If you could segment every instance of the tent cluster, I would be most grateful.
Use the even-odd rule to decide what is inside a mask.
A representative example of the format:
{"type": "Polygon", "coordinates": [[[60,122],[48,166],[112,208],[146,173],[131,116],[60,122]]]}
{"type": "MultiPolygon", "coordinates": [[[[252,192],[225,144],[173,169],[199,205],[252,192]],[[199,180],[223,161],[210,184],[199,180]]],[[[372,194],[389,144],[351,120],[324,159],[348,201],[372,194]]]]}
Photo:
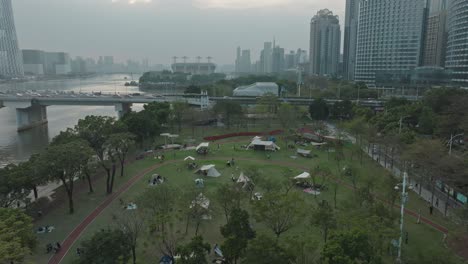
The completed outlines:
{"type": "Polygon", "coordinates": [[[196,152],[199,154],[207,154],[209,150],[209,142],[203,142],[199,144],[196,148],[196,152]]]}
{"type": "Polygon", "coordinates": [[[199,174],[210,177],[219,177],[222,175],[216,170],[215,165],[209,164],[211,165],[204,165],[197,170],[196,173],[199,174]]]}

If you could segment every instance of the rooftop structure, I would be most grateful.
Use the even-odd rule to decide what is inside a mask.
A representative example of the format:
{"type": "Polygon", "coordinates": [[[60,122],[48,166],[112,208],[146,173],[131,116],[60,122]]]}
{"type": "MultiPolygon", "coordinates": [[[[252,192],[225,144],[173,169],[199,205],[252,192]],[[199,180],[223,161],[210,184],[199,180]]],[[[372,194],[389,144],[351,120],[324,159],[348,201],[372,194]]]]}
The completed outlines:
{"type": "Polygon", "coordinates": [[[259,82],[246,86],[241,86],[236,88],[233,92],[233,96],[262,96],[266,94],[271,94],[278,95],[279,87],[276,83],[272,82],[259,82]]]}

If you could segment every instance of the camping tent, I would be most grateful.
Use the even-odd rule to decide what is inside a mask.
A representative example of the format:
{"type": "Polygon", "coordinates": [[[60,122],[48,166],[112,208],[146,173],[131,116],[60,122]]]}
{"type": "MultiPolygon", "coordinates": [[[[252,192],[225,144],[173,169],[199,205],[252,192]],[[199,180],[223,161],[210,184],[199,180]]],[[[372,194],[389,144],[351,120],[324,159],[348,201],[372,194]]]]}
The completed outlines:
{"type": "Polygon", "coordinates": [[[309,157],[311,156],[311,152],[310,150],[298,149],[297,150],[297,154],[302,156],[305,157],[309,157]]]}
{"type": "Polygon", "coordinates": [[[281,148],[272,141],[263,141],[257,138],[254,138],[252,142],[248,145],[248,149],[252,148],[255,150],[267,150],[272,151],[281,150],[279,149],[281,148]]]}
{"type": "Polygon", "coordinates": [[[306,172],[304,172],[299,175],[293,178],[296,179],[307,179],[311,177],[310,173],[306,172]]]}
{"type": "Polygon", "coordinates": [[[249,177],[245,176],[243,172],[241,172],[241,173],[238,179],[237,178],[237,183],[242,184],[242,187],[245,188],[248,186],[250,185],[248,184],[253,184],[250,179],[249,177]]]}
{"type": "Polygon", "coordinates": [[[194,161],[195,159],[195,158],[191,156],[187,156],[184,160],[185,161],[189,160],[194,161]]]}
{"type": "Polygon", "coordinates": [[[215,165],[205,165],[201,167],[201,168],[196,171],[196,173],[206,175],[204,176],[214,177],[218,177],[222,175],[215,169],[215,165]]]}
{"type": "Polygon", "coordinates": [[[172,264],[174,263],[173,258],[167,255],[166,255],[162,257],[160,261],[160,264],[172,264]]]}
{"type": "Polygon", "coordinates": [[[197,153],[200,149],[205,149],[209,148],[209,142],[203,142],[199,144],[196,148],[197,153]]]}
{"type": "Polygon", "coordinates": [[[197,196],[197,198],[191,202],[190,208],[192,208],[196,205],[197,205],[205,209],[208,209],[210,204],[210,200],[205,196],[201,193],[197,196]]]}

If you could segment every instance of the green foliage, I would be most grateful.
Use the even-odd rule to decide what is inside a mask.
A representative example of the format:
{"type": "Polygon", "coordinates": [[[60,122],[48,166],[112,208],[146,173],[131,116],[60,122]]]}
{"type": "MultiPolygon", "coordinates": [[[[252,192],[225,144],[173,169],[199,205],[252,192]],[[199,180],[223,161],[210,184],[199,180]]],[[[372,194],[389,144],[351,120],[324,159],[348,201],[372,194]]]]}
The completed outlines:
{"type": "Polygon", "coordinates": [[[213,108],[214,113],[218,114],[223,116],[227,128],[230,128],[233,120],[234,118],[242,115],[243,113],[242,108],[240,104],[236,102],[225,100],[221,100],[223,101],[218,101],[213,108]]]}
{"type": "Polygon", "coordinates": [[[21,262],[29,255],[36,245],[36,238],[33,229],[32,219],[21,211],[17,209],[0,208],[0,263],[6,263],[21,262]]]}
{"type": "Polygon", "coordinates": [[[316,120],[326,120],[329,116],[329,109],[327,104],[325,100],[321,98],[314,100],[309,107],[309,112],[311,117],[316,120]]]}
{"type": "Polygon", "coordinates": [[[178,127],[178,132],[180,133],[182,129],[182,123],[184,115],[189,111],[189,104],[185,102],[180,101],[172,103],[171,118],[177,123],[178,127]]]}
{"type": "Polygon", "coordinates": [[[256,201],[254,205],[254,215],[256,220],[265,224],[279,239],[279,236],[291,228],[301,219],[302,213],[301,209],[304,203],[302,197],[295,192],[290,192],[286,194],[278,192],[267,192],[261,201],[256,201]]]}
{"type": "Polygon", "coordinates": [[[338,119],[349,119],[353,117],[353,106],[352,102],[348,100],[346,100],[339,102],[335,102],[331,109],[330,113],[333,118],[338,119]]]}
{"type": "Polygon", "coordinates": [[[142,143],[148,139],[152,139],[160,134],[162,125],[167,124],[169,120],[170,109],[170,105],[167,103],[160,103],[154,102],[149,104],[145,105],[143,110],[139,112],[131,112],[125,115],[122,120],[126,125],[128,127],[128,131],[137,136],[137,142],[142,143]]]}
{"type": "Polygon", "coordinates": [[[246,251],[245,256],[243,263],[268,264],[277,264],[292,263],[295,259],[294,255],[289,251],[280,245],[279,245],[277,240],[275,240],[268,236],[260,235],[251,241],[248,246],[246,251]]]}
{"type": "Polygon", "coordinates": [[[237,208],[236,208],[231,211],[229,219],[226,225],[221,227],[221,233],[225,239],[225,240],[221,247],[224,255],[228,263],[237,263],[237,261],[243,254],[247,246],[248,241],[255,237],[255,231],[251,227],[249,220],[249,215],[247,211],[237,208]]]}
{"type": "Polygon", "coordinates": [[[83,252],[80,258],[76,262],[76,264],[103,264],[126,263],[130,260],[131,254],[131,245],[126,234],[122,230],[114,229],[115,230],[107,229],[102,229],[94,234],[91,238],[82,242],[80,247],[83,252]]]}
{"type": "Polygon", "coordinates": [[[327,242],[328,237],[330,230],[331,230],[337,227],[337,221],[335,216],[334,209],[325,201],[323,201],[319,206],[312,211],[311,222],[312,225],[317,226],[321,230],[324,241],[325,242],[327,242]]]}
{"type": "Polygon", "coordinates": [[[178,251],[181,257],[180,261],[177,263],[184,264],[208,264],[206,256],[210,251],[210,245],[204,242],[203,238],[200,236],[195,236],[188,244],[180,246],[178,249],[178,251]]]}
{"type": "Polygon", "coordinates": [[[201,88],[199,86],[193,85],[191,85],[187,87],[184,91],[185,94],[200,94],[201,92],[201,88]]]}
{"type": "Polygon", "coordinates": [[[241,189],[236,187],[238,187],[238,186],[230,184],[224,184],[217,188],[217,189],[215,193],[215,197],[217,201],[222,208],[225,214],[226,220],[229,220],[229,216],[230,216],[232,211],[239,208],[244,194],[243,194],[241,189]]]}
{"type": "Polygon", "coordinates": [[[283,103],[279,105],[277,116],[282,126],[283,127],[288,130],[293,129],[296,125],[300,117],[299,110],[298,108],[288,103],[283,103]]]}
{"type": "Polygon", "coordinates": [[[381,263],[379,258],[373,251],[373,247],[370,241],[369,235],[362,230],[354,229],[349,231],[342,231],[334,234],[325,245],[322,252],[322,257],[326,260],[328,264],[375,263],[381,263]]]}

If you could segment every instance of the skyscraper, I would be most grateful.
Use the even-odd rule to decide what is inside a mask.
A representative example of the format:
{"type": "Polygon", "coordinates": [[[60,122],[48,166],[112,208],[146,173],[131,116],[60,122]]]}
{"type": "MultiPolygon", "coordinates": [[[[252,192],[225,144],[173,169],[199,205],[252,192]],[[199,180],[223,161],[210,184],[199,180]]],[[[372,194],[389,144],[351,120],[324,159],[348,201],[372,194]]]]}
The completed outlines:
{"type": "Polygon", "coordinates": [[[272,71],[272,57],[273,53],[272,46],[272,42],[265,42],[264,44],[264,48],[261,52],[260,60],[261,68],[261,72],[264,73],[271,73],[272,71]]]}
{"type": "Polygon", "coordinates": [[[278,46],[277,46],[273,48],[272,59],[272,72],[275,73],[279,73],[283,71],[285,66],[285,60],[284,62],[285,55],[284,57],[285,53],[284,48],[282,48],[278,46]]]}
{"type": "Polygon", "coordinates": [[[357,33],[358,26],[359,4],[359,0],[346,0],[345,18],[344,39],[343,62],[343,74],[345,79],[350,80],[354,80],[354,69],[356,61],[356,55],[357,33]]]}
{"type": "Polygon", "coordinates": [[[359,10],[355,73],[355,81],[361,81],[371,86],[375,85],[377,75],[389,73],[404,72],[411,70],[420,65],[423,35],[426,0],[360,0],[359,10]]]}
{"type": "Polygon", "coordinates": [[[24,75],[22,60],[22,55],[18,43],[14,21],[13,11],[12,6],[11,0],[0,0],[0,77],[20,77],[24,75]]]}
{"type": "Polygon", "coordinates": [[[252,66],[251,59],[250,50],[241,50],[241,48],[239,46],[237,49],[237,54],[235,64],[235,72],[238,73],[250,73],[251,71],[252,66]]]}
{"type": "Polygon", "coordinates": [[[338,16],[335,16],[328,8],[320,11],[311,19],[310,38],[310,61],[309,59],[310,66],[309,73],[312,75],[329,75],[327,76],[337,75],[340,55],[341,33],[338,16]]]}
{"type": "Polygon", "coordinates": [[[460,83],[464,86],[468,86],[468,32],[467,28],[468,24],[468,0],[452,0],[449,7],[448,30],[448,41],[447,45],[446,68],[452,71],[452,81],[460,83]]]}
{"type": "Polygon", "coordinates": [[[444,67],[445,63],[446,50],[447,38],[447,17],[446,0],[430,0],[428,8],[428,13],[426,23],[423,57],[423,66],[435,66],[444,67]]]}

